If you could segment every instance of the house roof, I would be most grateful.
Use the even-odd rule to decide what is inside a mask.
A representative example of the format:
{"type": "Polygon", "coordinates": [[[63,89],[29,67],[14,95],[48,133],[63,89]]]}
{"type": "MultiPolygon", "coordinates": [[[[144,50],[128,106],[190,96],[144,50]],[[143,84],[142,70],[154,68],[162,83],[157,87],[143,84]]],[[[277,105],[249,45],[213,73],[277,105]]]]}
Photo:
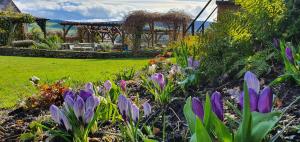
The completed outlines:
{"type": "Polygon", "coordinates": [[[0,11],[1,11],[5,10],[8,6],[12,6],[13,10],[17,11],[15,12],[20,12],[21,13],[20,9],[19,9],[13,1],[14,0],[0,0],[0,11]]]}

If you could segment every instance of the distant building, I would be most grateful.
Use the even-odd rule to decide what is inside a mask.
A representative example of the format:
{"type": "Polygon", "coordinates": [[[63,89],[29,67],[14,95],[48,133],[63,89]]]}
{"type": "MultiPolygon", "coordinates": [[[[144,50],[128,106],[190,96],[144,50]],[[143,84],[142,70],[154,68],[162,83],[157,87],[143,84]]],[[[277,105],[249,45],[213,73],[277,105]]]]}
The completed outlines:
{"type": "Polygon", "coordinates": [[[17,12],[21,13],[20,9],[19,9],[13,1],[14,0],[0,0],[0,11],[3,11],[9,9],[14,10],[12,11],[17,12]]]}

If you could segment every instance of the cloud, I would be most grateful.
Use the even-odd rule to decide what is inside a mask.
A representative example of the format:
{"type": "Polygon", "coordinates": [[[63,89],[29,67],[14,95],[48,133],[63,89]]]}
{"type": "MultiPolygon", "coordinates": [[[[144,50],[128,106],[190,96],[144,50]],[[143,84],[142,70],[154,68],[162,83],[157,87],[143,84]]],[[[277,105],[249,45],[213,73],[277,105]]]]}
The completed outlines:
{"type": "MultiPolygon", "coordinates": [[[[182,10],[191,15],[196,16],[201,10],[207,2],[206,0],[15,0],[16,5],[20,8],[22,12],[29,13],[35,16],[48,18],[53,19],[69,20],[84,21],[101,21],[118,20],[122,20],[125,15],[134,10],[144,10],[152,12],[166,12],[170,10],[182,10]]],[[[215,6],[215,2],[213,2],[204,13],[200,19],[202,20],[206,18],[210,13],[215,6]]],[[[210,20],[214,19],[217,15],[215,13],[210,20]]]]}

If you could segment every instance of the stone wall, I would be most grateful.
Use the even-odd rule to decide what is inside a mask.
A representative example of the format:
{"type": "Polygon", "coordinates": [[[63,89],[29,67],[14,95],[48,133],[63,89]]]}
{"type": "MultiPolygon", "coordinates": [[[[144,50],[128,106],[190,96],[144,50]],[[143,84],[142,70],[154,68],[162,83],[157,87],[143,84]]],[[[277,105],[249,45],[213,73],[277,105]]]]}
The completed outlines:
{"type": "Polygon", "coordinates": [[[38,57],[57,58],[74,58],[79,59],[96,58],[100,59],[117,58],[151,58],[156,56],[161,53],[159,52],[161,51],[142,51],[137,53],[127,52],[111,52],[107,53],[103,52],[88,52],[68,51],[53,51],[37,49],[14,48],[0,47],[0,55],[3,56],[15,56],[34,57],[38,57]]]}

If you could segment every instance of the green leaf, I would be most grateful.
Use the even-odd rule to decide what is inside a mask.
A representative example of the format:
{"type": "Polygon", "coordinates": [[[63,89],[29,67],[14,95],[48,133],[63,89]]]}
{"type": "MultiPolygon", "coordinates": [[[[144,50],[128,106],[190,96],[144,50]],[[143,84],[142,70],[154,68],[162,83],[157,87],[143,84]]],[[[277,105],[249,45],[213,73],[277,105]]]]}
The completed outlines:
{"type": "Polygon", "coordinates": [[[192,110],[191,97],[190,97],[186,100],[186,104],[184,106],[184,115],[186,119],[190,130],[193,135],[195,132],[195,122],[196,124],[195,120],[196,121],[195,119],[196,117],[193,111],[192,110]]]}
{"type": "Polygon", "coordinates": [[[196,142],[212,142],[211,138],[210,137],[210,136],[207,131],[203,125],[201,120],[197,117],[196,118],[196,126],[195,130],[196,138],[196,142]]]}
{"type": "Polygon", "coordinates": [[[252,118],[250,108],[250,100],[249,96],[248,89],[246,82],[244,80],[244,87],[243,85],[244,91],[244,98],[243,115],[242,122],[240,126],[236,135],[236,140],[239,142],[252,142],[251,135],[252,118]]]}
{"type": "Polygon", "coordinates": [[[204,125],[207,130],[209,130],[212,124],[211,121],[211,116],[212,112],[210,99],[209,95],[206,95],[206,98],[204,112],[204,125]]]}
{"type": "Polygon", "coordinates": [[[279,121],[281,113],[279,112],[272,112],[265,114],[264,113],[252,112],[253,123],[252,126],[252,131],[251,135],[253,139],[253,141],[259,142],[263,140],[266,136],[272,129],[276,124],[279,121]]]}

